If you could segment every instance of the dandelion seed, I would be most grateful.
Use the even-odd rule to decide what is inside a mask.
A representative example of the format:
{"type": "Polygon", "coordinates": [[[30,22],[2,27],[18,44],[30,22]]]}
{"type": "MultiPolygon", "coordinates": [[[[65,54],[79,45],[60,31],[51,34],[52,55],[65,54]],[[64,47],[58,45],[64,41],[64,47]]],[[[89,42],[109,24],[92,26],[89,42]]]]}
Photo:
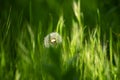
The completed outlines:
{"type": "Polygon", "coordinates": [[[47,48],[51,47],[55,47],[60,44],[62,43],[62,39],[60,35],[56,32],[53,32],[49,34],[44,38],[44,46],[47,48]]]}

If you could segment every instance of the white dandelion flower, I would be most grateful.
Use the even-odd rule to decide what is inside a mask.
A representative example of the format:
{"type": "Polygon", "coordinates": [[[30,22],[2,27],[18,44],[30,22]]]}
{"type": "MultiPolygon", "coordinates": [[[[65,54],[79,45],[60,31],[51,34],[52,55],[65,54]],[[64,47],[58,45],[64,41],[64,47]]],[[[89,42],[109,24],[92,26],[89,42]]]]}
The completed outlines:
{"type": "Polygon", "coordinates": [[[51,47],[55,47],[60,44],[62,43],[62,39],[60,35],[56,32],[53,32],[49,34],[44,38],[44,46],[47,48],[51,47]]]}

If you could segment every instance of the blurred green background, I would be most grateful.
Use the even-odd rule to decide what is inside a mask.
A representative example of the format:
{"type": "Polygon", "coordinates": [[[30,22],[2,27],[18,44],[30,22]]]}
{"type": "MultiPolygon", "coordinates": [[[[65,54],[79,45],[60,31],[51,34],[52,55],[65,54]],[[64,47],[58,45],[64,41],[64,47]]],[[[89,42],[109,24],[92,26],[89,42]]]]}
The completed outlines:
{"type": "MultiPolygon", "coordinates": [[[[17,19],[18,21],[21,15],[22,17],[21,22],[25,22],[25,21],[29,22],[33,25],[39,25],[39,22],[43,23],[44,28],[46,29],[49,25],[52,21],[53,22],[53,26],[55,27],[57,23],[59,16],[63,14],[64,15],[65,23],[67,27],[70,27],[72,22],[72,18],[74,17],[73,12],[73,6],[72,8],[73,2],[74,0],[39,0],[1,0],[0,3],[0,20],[1,24],[6,23],[6,21],[10,12],[10,19],[12,19],[12,23],[16,24],[18,22],[17,19]]],[[[119,29],[120,23],[119,24],[120,18],[120,9],[119,11],[120,5],[120,1],[118,0],[98,0],[81,0],[81,12],[83,12],[84,18],[84,24],[90,27],[91,28],[95,26],[95,25],[99,23],[103,31],[109,30],[110,27],[112,27],[112,28],[115,32],[119,33],[119,29]],[[100,19],[98,22],[98,14],[97,10],[99,10],[99,13],[100,19]]]]}
{"type": "MultiPolygon", "coordinates": [[[[0,80],[4,80],[3,77],[7,72],[8,76],[4,79],[7,80],[10,78],[12,80],[14,80],[14,76],[16,69],[16,64],[19,59],[18,54],[16,54],[17,48],[16,49],[17,44],[16,40],[17,40],[21,37],[19,36],[25,28],[24,24],[26,23],[30,24],[33,31],[36,37],[39,31],[37,26],[41,26],[40,31],[43,31],[40,33],[44,33],[42,36],[44,37],[47,33],[50,26],[53,26],[52,31],[54,31],[58,22],[60,16],[62,15],[64,16],[65,30],[67,34],[71,33],[72,21],[75,17],[73,10],[73,1],[75,0],[0,0],[0,48],[1,46],[0,51],[1,53],[5,53],[7,54],[3,55],[0,56],[4,56],[6,60],[5,59],[6,63],[4,65],[4,60],[0,59],[3,66],[5,65],[5,67],[0,67],[3,70],[1,71],[0,72],[0,77],[3,79],[0,79],[0,80]]],[[[100,26],[101,30],[101,35],[106,34],[106,37],[109,41],[109,34],[110,28],[112,29],[115,41],[116,41],[116,39],[120,38],[120,0],[81,0],[81,2],[80,7],[81,5],[82,18],[84,26],[86,26],[88,30],[92,30],[97,24],[100,26]]],[[[28,41],[24,41],[24,43],[26,42],[28,41]]]]}

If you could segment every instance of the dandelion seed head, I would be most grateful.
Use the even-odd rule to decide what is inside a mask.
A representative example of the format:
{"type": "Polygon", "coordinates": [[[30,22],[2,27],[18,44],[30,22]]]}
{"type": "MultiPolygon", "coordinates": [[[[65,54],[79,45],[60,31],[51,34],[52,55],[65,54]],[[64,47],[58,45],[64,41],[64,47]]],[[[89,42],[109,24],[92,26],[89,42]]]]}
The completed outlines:
{"type": "Polygon", "coordinates": [[[62,39],[60,35],[56,32],[53,32],[49,34],[44,38],[44,46],[47,48],[51,47],[55,47],[60,44],[62,43],[62,39]]]}

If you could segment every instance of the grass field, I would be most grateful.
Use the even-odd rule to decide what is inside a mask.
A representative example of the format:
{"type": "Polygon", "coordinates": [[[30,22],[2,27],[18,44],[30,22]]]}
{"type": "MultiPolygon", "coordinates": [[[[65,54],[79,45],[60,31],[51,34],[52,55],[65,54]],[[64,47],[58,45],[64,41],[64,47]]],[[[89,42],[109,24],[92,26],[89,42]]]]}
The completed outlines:
{"type": "MultiPolygon", "coordinates": [[[[46,29],[46,32],[41,31],[43,30],[42,23],[40,23],[36,30],[32,29],[32,25],[30,23],[26,22],[25,21],[23,25],[21,25],[21,20],[17,20],[18,22],[16,31],[13,26],[8,15],[8,19],[4,25],[0,25],[1,26],[5,26],[5,30],[3,27],[0,31],[4,34],[0,34],[0,80],[119,80],[120,70],[120,61],[119,57],[120,57],[119,53],[120,49],[120,41],[118,40],[114,42],[112,33],[113,33],[112,29],[108,29],[110,30],[109,37],[110,37],[108,41],[108,39],[106,39],[106,35],[101,35],[101,30],[100,25],[96,24],[96,26],[92,31],[86,28],[82,21],[83,15],[83,14],[80,10],[80,2],[76,3],[77,2],[73,2],[73,7],[75,18],[72,23],[71,32],[67,34],[65,27],[67,27],[63,24],[65,23],[64,18],[63,19],[64,14],[60,16],[58,23],[55,29],[50,24],[48,29],[46,29]],[[56,32],[59,33],[62,38],[62,43],[56,47],[52,47],[46,48],[44,45],[44,37],[52,32],[56,32]],[[23,26],[22,28],[19,26],[23,26]],[[88,31],[86,34],[86,30],[88,31]],[[1,31],[6,31],[4,32],[1,31]]],[[[100,16],[99,11],[98,12],[98,16],[100,16]]],[[[21,16],[19,19],[22,18],[21,16]]]]}

